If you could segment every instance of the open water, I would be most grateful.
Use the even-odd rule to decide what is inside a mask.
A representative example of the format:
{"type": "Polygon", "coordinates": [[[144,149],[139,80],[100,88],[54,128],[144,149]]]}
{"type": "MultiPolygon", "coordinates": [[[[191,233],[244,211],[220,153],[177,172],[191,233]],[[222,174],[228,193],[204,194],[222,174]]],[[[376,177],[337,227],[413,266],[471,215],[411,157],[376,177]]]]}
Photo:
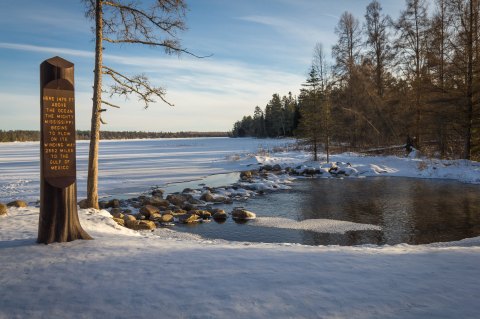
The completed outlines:
{"type": "Polygon", "coordinates": [[[453,241],[480,235],[480,186],[445,180],[434,180],[392,177],[371,177],[367,178],[356,178],[300,179],[295,181],[291,190],[279,191],[256,197],[247,201],[223,207],[229,212],[236,206],[242,206],[256,213],[258,217],[281,217],[299,221],[311,219],[331,219],[380,226],[381,230],[364,230],[341,233],[316,232],[308,230],[256,226],[254,220],[240,225],[229,219],[223,224],[212,222],[205,224],[182,226],[175,226],[176,230],[190,232],[209,238],[251,242],[266,242],[297,243],[311,245],[326,245],[397,244],[401,243],[416,244],[423,244],[446,241],[453,241]]]}

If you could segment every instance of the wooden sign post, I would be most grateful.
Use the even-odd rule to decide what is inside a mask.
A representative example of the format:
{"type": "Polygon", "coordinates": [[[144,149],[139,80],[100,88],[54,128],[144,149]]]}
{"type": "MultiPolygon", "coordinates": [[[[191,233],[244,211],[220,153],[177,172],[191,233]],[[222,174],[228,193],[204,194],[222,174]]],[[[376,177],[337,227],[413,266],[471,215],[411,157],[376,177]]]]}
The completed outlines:
{"type": "Polygon", "coordinates": [[[82,228],[78,219],[76,185],[76,140],[75,117],[74,78],[74,65],[58,56],[44,61],[40,66],[41,124],[40,157],[40,213],[37,243],[46,243],[72,241],[78,239],[92,239],[82,228]]]}

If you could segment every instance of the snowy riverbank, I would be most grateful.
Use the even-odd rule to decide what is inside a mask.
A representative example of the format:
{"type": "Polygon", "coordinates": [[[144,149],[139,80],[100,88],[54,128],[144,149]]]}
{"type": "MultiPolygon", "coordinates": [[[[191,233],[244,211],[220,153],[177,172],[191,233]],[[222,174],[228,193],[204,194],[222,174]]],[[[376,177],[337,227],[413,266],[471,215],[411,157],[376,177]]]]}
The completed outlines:
{"type": "Polygon", "coordinates": [[[35,245],[38,208],[11,208],[8,216],[0,217],[0,284],[2,291],[0,302],[0,318],[477,318],[480,310],[477,297],[480,292],[480,238],[474,238],[458,242],[418,246],[403,245],[375,247],[301,246],[297,245],[249,244],[201,240],[178,236],[167,231],[161,236],[136,232],[117,226],[106,212],[94,212],[81,209],[79,213],[82,225],[96,240],[47,245],[35,245]]]}
{"type": "MultiPolygon", "coordinates": [[[[137,232],[118,226],[107,211],[80,210],[79,215],[83,226],[96,240],[47,245],[36,245],[38,207],[9,208],[8,215],[0,216],[0,286],[2,290],[0,301],[0,318],[274,318],[477,318],[480,311],[477,298],[480,293],[480,237],[455,242],[413,246],[404,244],[392,246],[361,246],[351,247],[229,242],[221,240],[206,240],[194,235],[161,229],[151,232],[137,232]]],[[[240,152],[239,146],[221,151],[223,141],[210,152],[204,143],[185,141],[185,151],[177,141],[170,151],[163,151],[150,156],[152,144],[147,144],[140,161],[125,155],[126,150],[117,150],[114,145],[104,157],[104,167],[111,161],[105,178],[113,177],[110,186],[138,176],[147,176],[150,171],[153,181],[179,171],[189,177],[221,171],[225,172],[259,168],[257,164],[327,171],[327,165],[309,162],[309,154],[296,151],[280,152],[252,152],[256,145],[240,152]],[[171,156],[171,160],[158,167],[159,159],[171,156]],[[197,154],[194,144],[202,150],[197,154]]],[[[401,176],[423,178],[447,178],[469,183],[480,183],[480,166],[478,162],[438,160],[340,154],[331,158],[354,179],[369,176],[401,176]]],[[[25,171],[22,166],[34,170],[34,161],[26,160],[18,150],[3,146],[0,164],[0,187],[3,198],[20,198],[27,193],[35,195],[35,183],[21,183],[25,171]]],[[[24,149],[29,156],[33,151],[24,149]]]]}

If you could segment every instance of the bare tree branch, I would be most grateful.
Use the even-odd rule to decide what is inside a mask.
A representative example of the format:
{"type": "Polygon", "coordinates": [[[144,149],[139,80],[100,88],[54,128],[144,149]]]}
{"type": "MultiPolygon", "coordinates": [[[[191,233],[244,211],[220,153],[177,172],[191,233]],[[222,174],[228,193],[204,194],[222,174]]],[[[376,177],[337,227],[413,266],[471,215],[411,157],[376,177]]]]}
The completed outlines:
{"type": "Polygon", "coordinates": [[[120,108],[120,106],[112,104],[112,103],[102,100],[102,103],[115,108],[120,108]]]}
{"type": "Polygon", "coordinates": [[[128,97],[130,94],[134,94],[138,96],[139,100],[145,104],[145,108],[148,108],[149,104],[155,102],[154,98],[155,96],[161,99],[165,103],[173,107],[173,104],[164,99],[165,93],[164,88],[151,86],[145,75],[137,75],[132,77],[128,77],[106,66],[103,66],[104,71],[102,73],[110,76],[116,84],[112,85],[110,88],[110,96],[116,95],[128,97]]]}

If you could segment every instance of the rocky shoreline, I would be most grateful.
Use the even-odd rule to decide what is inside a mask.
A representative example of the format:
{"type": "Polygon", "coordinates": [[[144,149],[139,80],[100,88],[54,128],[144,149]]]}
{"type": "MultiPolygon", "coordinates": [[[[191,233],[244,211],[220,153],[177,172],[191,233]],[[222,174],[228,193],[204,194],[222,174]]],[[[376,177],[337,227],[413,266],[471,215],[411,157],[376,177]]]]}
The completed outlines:
{"type": "MultiPolygon", "coordinates": [[[[240,206],[234,206],[228,214],[222,207],[245,201],[250,198],[273,191],[290,188],[289,184],[298,176],[311,177],[325,175],[335,177],[355,174],[349,163],[331,163],[321,165],[317,163],[315,167],[304,165],[293,168],[289,167],[282,168],[280,164],[272,165],[264,165],[255,170],[242,171],[238,182],[228,186],[214,188],[206,186],[200,189],[185,188],[182,192],[177,192],[166,195],[162,189],[154,188],[148,194],[128,199],[112,199],[108,201],[99,201],[99,207],[108,211],[119,225],[136,230],[153,230],[159,227],[169,227],[178,224],[186,224],[205,223],[213,220],[218,223],[225,223],[228,218],[232,218],[236,223],[243,223],[256,218],[256,214],[240,206]]],[[[5,204],[0,203],[0,215],[7,214],[9,207],[26,207],[27,203],[18,200],[5,204]]],[[[85,199],[78,203],[80,208],[87,208],[85,199]]]]}

